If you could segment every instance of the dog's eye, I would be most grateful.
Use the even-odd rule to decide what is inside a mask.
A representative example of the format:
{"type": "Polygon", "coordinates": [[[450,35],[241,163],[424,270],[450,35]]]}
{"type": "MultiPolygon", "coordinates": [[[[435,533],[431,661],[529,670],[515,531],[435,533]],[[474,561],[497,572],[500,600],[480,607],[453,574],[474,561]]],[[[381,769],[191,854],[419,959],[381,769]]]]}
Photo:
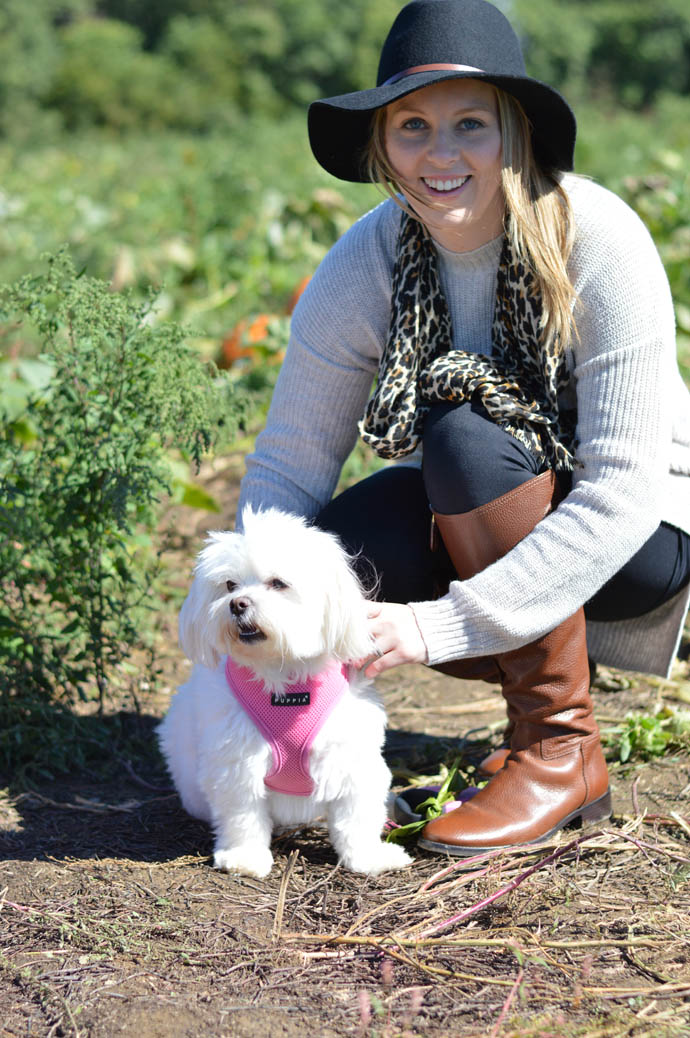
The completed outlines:
{"type": "Polygon", "coordinates": [[[272,590],[282,591],[288,589],[289,585],[278,577],[272,578],[266,582],[268,588],[272,590]]]}
{"type": "Polygon", "coordinates": [[[227,580],[226,583],[227,590],[232,593],[236,589],[238,585],[234,581],[230,580],[227,580]]]}

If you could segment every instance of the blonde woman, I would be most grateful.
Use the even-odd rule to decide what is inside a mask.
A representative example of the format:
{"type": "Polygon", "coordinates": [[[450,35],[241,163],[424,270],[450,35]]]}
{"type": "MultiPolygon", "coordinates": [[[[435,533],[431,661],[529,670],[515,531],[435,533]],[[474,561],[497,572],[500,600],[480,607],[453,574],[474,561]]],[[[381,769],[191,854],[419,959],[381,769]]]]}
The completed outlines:
{"type": "Polygon", "coordinates": [[[500,682],[508,710],[508,747],[485,767],[494,774],[479,795],[425,828],[422,846],[459,855],[542,840],[572,821],[597,821],[611,814],[607,772],[589,697],[589,659],[665,675],[675,654],[687,607],[690,576],[690,398],[675,361],[674,315],[668,284],[655,247],[638,217],[616,196],[572,172],[576,120],[561,94],[527,75],[517,37],[503,14],[484,0],[413,0],[398,15],[383,47],[376,88],[315,102],[309,112],[310,145],[322,167],[344,180],[381,182],[392,196],[359,220],[325,257],[294,313],[290,345],[265,428],[248,462],[239,505],[276,506],[314,518],[367,560],[380,583],[369,617],[378,657],[366,667],[371,676],[410,661],[500,682]],[[358,432],[389,465],[331,501],[342,465],[358,432]]]}

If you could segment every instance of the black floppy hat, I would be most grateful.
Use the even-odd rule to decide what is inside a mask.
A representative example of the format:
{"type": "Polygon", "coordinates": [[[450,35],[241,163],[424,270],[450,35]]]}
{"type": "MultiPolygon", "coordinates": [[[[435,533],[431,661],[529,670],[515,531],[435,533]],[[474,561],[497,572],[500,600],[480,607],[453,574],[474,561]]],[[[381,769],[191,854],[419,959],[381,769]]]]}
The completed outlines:
{"type": "Polygon", "coordinates": [[[327,171],[340,179],[361,182],[369,179],[362,162],[369,142],[373,114],[376,110],[409,93],[446,79],[473,78],[493,84],[513,96],[521,103],[531,126],[533,151],[539,164],[548,170],[572,170],[576,130],[575,117],[569,105],[557,91],[527,75],[519,39],[506,17],[487,0],[412,0],[398,14],[383,46],[375,88],[318,100],[311,104],[308,115],[309,140],[316,159],[327,171]]]}

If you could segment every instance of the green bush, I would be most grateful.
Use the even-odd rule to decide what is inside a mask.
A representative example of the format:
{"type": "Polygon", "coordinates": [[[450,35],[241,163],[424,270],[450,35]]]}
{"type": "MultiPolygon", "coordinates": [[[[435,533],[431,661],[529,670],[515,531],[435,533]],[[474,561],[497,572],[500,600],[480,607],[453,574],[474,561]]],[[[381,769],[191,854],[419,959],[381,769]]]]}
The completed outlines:
{"type": "Polygon", "coordinates": [[[46,112],[42,107],[45,92],[49,89],[59,61],[59,45],[54,26],[57,17],[66,17],[81,6],[82,0],[32,0],[31,4],[23,0],[4,0],[0,6],[0,135],[18,140],[38,142],[55,135],[61,127],[60,114],[46,112]]]}
{"type": "Polygon", "coordinates": [[[200,114],[204,107],[197,99],[194,85],[184,81],[179,71],[165,56],[151,54],[142,50],[141,34],[135,27],[115,20],[86,18],[67,25],[59,30],[60,56],[50,87],[44,94],[45,102],[60,112],[67,128],[72,130],[91,125],[104,126],[120,131],[138,127],[155,128],[204,124],[200,114]]]}
{"type": "Polygon", "coordinates": [[[22,414],[7,415],[0,431],[0,564],[4,577],[4,594],[0,603],[0,708],[6,720],[26,700],[73,702],[77,697],[106,699],[114,669],[125,655],[146,643],[148,617],[154,604],[158,563],[152,539],[159,503],[171,485],[170,449],[183,449],[196,464],[212,443],[228,443],[247,415],[248,397],[231,379],[202,364],[178,325],[156,322],[150,301],[144,304],[112,291],[103,282],[77,274],[66,252],[49,259],[46,271],[4,289],[0,298],[3,321],[26,320],[33,324],[43,343],[43,361],[54,373],[43,390],[30,396],[22,414]]]}
{"type": "MultiPolygon", "coordinates": [[[[287,42],[285,28],[275,13],[261,6],[252,5],[246,8],[234,6],[231,24],[226,25],[208,17],[191,17],[179,16],[171,20],[160,54],[173,63],[190,91],[196,90],[212,113],[214,124],[227,122],[229,112],[278,116],[285,112],[285,96],[271,79],[271,72],[282,60],[287,42]]],[[[206,114],[200,110],[197,116],[198,125],[203,125],[206,114]]]]}
{"type": "Polygon", "coordinates": [[[231,5],[211,1],[202,5],[189,2],[180,6],[170,19],[155,50],[173,60],[182,69],[189,83],[203,84],[210,102],[220,97],[237,113],[253,116],[283,114],[292,107],[303,108],[315,98],[373,85],[381,44],[401,4],[396,0],[379,0],[375,5],[366,0],[351,0],[347,5],[335,0],[321,0],[317,3],[303,0],[267,0],[259,6],[252,0],[237,0],[231,5]]]}
{"type": "Polygon", "coordinates": [[[615,98],[617,104],[640,110],[655,102],[659,94],[669,91],[685,95],[690,89],[690,14],[686,0],[658,0],[653,4],[643,0],[543,0],[538,5],[530,0],[514,0],[509,14],[523,38],[528,68],[535,77],[563,89],[573,99],[615,98]]]}

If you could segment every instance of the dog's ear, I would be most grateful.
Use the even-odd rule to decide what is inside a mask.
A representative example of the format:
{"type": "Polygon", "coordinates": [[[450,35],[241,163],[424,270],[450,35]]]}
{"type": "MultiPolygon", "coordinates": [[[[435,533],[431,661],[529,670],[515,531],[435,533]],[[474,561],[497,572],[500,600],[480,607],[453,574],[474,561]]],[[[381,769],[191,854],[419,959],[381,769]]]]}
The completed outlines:
{"type": "Polygon", "coordinates": [[[326,596],[326,606],[324,618],[324,640],[333,655],[344,662],[349,662],[367,657],[372,654],[372,641],[369,631],[367,616],[367,605],[362,586],[352,568],[351,561],[336,539],[333,538],[334,547],[332,564],[328,567],[329,580],[326,596]]]}
{"type": "Polygon", "coordinates": [[[179,639],[182,650],[192,662],[202,664],[213,669],[218,665],[220,657],[213,644],[208,612],[210,604],[208,590],[209,586],[207,581],[197,573],[193,581],[189,592],[183,604],[179,618],[179,639]]]}

